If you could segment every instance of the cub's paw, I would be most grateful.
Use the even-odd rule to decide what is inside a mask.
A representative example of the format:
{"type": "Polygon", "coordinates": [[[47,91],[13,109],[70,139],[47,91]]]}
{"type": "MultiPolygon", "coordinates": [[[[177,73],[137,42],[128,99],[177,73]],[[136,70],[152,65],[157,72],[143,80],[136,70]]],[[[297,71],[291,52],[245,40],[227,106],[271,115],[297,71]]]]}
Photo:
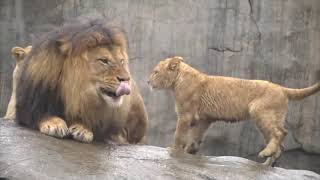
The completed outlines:
{"type": "Polygon", "coordinates": [[[258,156],[261,158],[269,157],[271,156],[275,156],[277,158],[276,156],[280,156],[281,152],[281,149],[276,147],[272,147],[266,146],[268,147],[264,148],[265,149],[261,151],[258,156]]]}
{"type": "Polygon", "coordinates": [[[271,167],[272,165],[273,167],[276,161],[276,159],[272,156],[270,157],[268,157],[264,163],[261,163],[266,166],[270,166],[271,167]]]}
{"type": "Polygon", "coordinates": [[[69,127],[69,131],[73,138],[74,139],[78,141],[84,142],[85,143],[89,143],[93,141],[93,135],[92,131],[87,128],[83,125],[79,124],[74,124],[69,127]]]}
{"type": "Polygon", "coordinates": [[[261,151],[258,155],[261,159],[262,158],[273,156],[276,152],[277,151],[271,148],[266,147],[265,149],[261,151]]]}
{"type": "Polygon", "coordinates": [[[58,117],[50,117],[43,120],[39,123],[39,128],[40,132],[46,134],[50,136],[61,138],[66,137],[64,136],[68,135],[68,128],[64,120],[58,117]]]}

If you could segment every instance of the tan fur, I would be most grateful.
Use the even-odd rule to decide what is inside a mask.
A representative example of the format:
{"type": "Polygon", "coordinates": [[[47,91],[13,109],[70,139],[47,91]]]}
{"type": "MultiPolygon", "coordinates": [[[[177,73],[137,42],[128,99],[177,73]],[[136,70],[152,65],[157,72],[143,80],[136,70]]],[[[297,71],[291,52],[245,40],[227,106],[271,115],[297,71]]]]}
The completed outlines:
{"type": "MultiPolygon", "coordinates": [[[[110,128],[114,123],[116,127],[124,127],[125,132],[136,132],[129,135],[133,137],[118,137],[123,135],[122,130],[119,135],[111,135],[111,141],[117,141],[118,143],[139,142],[139,139],[142,139],[146,130],[146,120],[141,117],[141,111],[136,114],[137,118],[129,117],[128,114],[136,112],[129,112],[136,110],[131,108],[133,105],[130,98],[138,99],[138,106],[145,108],[144,107],[142,99],[136,87],[135,81],[131,80],[131,84],[133,91],[130,96],[123,96],[123,101],[121,106],[117,107],[101,101],[100,95],[95,89],[93,81],[104,81],[110,89],[115,90],[118,84],[116,77],[121,74],[129,72],[126,52],[121,51],[118,47],[114,47],[115,51],[111,52],[106,48],[97,48],[84,52],[83,55],[76,60],[65,61],[63,65],[65,69],[64,79],[51,79],[51,73],[58,73],[58,71],[53,68],[47,69],[41,67],[40,74],[44,74],[48,77],[47,82],[49,86],[58,83],[62,87],[61,92],[66,105],[65,110],[67,123],[69,127],[69,131],[75,140],[78,140],[84,142],[91,142],[93,138],[92,132],[96,131],[103,132],[110,128]],[[127,64],[125,69],[107,74],[103,79],[91,79],[88,75],[88,70],[85,65],[86,61],[92,59],[96,59],[96,57],[106,57],[116,62],[121,59],[125,59],[127,64]],[[76,89],[70,89],[70,84],[72,84],[76,89]],[[76,118],[80,116],[85,118],[79,119],[76,118]],[[133,120],[139,121],[133,124],[133,120]],[[72,130],[75,126],[77,130],[72,130]],[[78,68],[70,68],[75,66],[78,68]],[[109,119],[109,121],[105,121],[105,119],[109,119]]],[[[29,70],[32,72],[36,72],[34,79],[39,77],[39,73],[38,66],[45,67],[51,67],[54,65],[48,63],[56,63],[48,60],[49,61],[43,61],[43,64],[33,66],[29,70]]],[[[93,72],[98,74],[99,68],[95,62],[91,66],[90,68],[93,72]]],[[[52,136],[60,137],[60,131],[56,131],[57,135],[52,136]]],[[[43,58],[50,58],[50,56],[45,57],[39,56],[43,58]]],[[[41,129],[42,124],[40,123],[39,128],[41,129]]],[[[59,66],[58,61],[56,66],[59,66]]]]}
{"type": "MultiPolygon", "coordinates": [[[[126,39],[124,34],[119,28],[100,23],[100,22],[93,21],[83,25],[82,23],[64,27],[59,31],[48,33],[47,38],[42,39],[33,49],[23,71],[32,82],[32,87],[38,87],[43,91],[47,89],[53,90],[55,95],[51,99],[57,98],[63,106],[62,117],[51,116],[47,117],[44,115],[43,119],[30,119],[25,122],[23,117],[16,117],[20,123],[28,126],[38,128],[42,132],[49,135],[62,138],[66,136],[63,130],[65,126],[62,121],[69,127],[68,133],[76,140],[88,143],[94,139],[101,140],[122,141],[118,143],[139,143],[145,136],[148,119],[143,101],[135,82],[131,77],[129,69],[129,60],[126,47],[126,39]],[[120,83],[119,77],[123,77],[127,78],[131,87],[131,94],[113,98],[107,95],[103,90],[110,92],[115,93],[120,83]],[[34,125],[37,120],[38,124],[34,125]]],[[[16,105],[20,107],[21,114],[29,112],[23,112],[23,105],[16,105]]],[[[55,105],[55,108],[62,107],[55,105]]]]}
{"type": "Polygon", "coordinates": [[[41,121],[39,124],[39,128],[40,132],[41,132],[48,135],[60,138],[62,138],[68,134],[68,129],[67,125],[64,120],[58,117],[54,117],[53,116],[46,118],[41,120],[41,121]]]}
{"type": "Polygon", "coordinates": [[[6,115],[3,117],[6,119],[14,120],[15,119],[16,109],[15,111],[16,97],[16,89],[18,77],[19,77],[20,69],[22,63],[25,58],[30,52],[32,48],[32,46],[28,46],[24,48],[20,47],[15,47],[11,49],[12,56],[16,62],[16,65],[13,72],[12,81],[12,94],[7,108],[6,115]]]}
{"type": "Polygon", "coordinates": [[[78,124],[76,123],[71,126],[70,125],[69,132],[76,140],[88,143],[89,141],[90,143],[93,139],[93,133],[86,127],[82,124],[78,124]]]}
{"type": "Polygon", "coordinates": [[[197,152],[201,143],[204,133],[213,122],[218,121],[236,122],[250,118],[259,128],[268,144],[259,154],[260,157],[268,157],[266,164],[273,164],[280,155],[282,150],[282,143],[287,131],[284,127],[284,122],[287,111],[289,99],[301,99],[310,95],[320,90],[320,82],[308,88],[302,89],[289,89],[267,81],[257,80],[248,80],[229,77],[215,76],[210,76],[200,72],[183,62],[182,57],[173,57],[160,62],[155,68],[149,79],[150,86],[155,89],[170,89],[174,94],[178,119],[175,134],[175,147],[184,149],[186,152],[193,153],[197,152]]]}

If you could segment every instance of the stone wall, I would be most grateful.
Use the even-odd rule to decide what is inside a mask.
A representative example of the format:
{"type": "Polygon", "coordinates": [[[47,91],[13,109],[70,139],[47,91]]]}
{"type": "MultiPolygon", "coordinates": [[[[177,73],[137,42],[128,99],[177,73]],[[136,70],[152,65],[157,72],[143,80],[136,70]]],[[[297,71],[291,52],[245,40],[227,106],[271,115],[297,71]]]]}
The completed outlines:
{"type": "MultiPolygon", "coordinates": [[[[38,0],[0,0],[0,115],[4,115],[11,91],[11,75],[14,65],[9,50],[14,46],[25,46],[29,44],[43,33],[52,29],[75,17],[83,16],[104,17],[116,23],[124,28],[128,35],[129,41],[129,54],[131,58],[131,70],[138,83],[148,109],[150,124],[148,132],[148,141],[150,145],[167,146],[172,143],[176,120],[173,100],[168,92],[151,92],[147,86],[146,81],[151,70],[158,61],[172,55],[179,55],[185,57],[186,61],[195,67],[209,74],[230,76],[244,78],[269,80],[290,87],[301,88],[316,82],[315,75],[320,68],[320,0],[314,0],[174,0],[67,0],[52,0],[48,1],[38,0]]],[[[246,157],[259,151],[263,146],[263,139],[252,123],[248,121],[234,124],[216,123],[209,130],[201,153],[211,155],[238,155],[246,157]]],[[[286,122],[289,133],[285,141],[286,149],[302,148],[309,152],[320,152],[320,93],[299,102],[291,103],[286,122]]]]}

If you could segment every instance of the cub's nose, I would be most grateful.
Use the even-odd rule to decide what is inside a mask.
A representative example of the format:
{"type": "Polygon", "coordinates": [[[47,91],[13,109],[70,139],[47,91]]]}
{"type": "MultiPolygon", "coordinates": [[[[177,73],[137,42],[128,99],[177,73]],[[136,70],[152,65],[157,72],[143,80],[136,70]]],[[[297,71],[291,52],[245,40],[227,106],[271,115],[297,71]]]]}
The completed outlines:
{"type": "Polygon", "coordinates": [[[130,79],[130,77],[128,76],[117,76],[118,81],[122,82],[123,81],[129,81],[130,79]]]}

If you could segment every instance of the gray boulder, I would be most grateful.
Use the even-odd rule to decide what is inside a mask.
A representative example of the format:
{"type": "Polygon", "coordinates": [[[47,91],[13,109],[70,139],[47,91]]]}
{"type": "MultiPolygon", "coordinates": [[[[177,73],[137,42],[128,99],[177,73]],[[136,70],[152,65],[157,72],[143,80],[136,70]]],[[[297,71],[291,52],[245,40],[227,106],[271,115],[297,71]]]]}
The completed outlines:
{"type": "Polygon", "coordinates": [[[281,168],[277,168],[267,167],[253,161],[238,157],[226,156],[215,157],[207,156],[190,155],[159,147],[143,145],[131,145],[115,146],[98,143],[90,144],[85,144],[66,139],[62,140],[47,136],[35,131],[18,126],[13,122],[6,121],[0,119],[0,177],[11,179],[235,179],[239,180],[244,179],[295,179],[299,180],[304,179],[320,179],[320,175],[310,171],[300,170],[289,170],[281,168]]]}

